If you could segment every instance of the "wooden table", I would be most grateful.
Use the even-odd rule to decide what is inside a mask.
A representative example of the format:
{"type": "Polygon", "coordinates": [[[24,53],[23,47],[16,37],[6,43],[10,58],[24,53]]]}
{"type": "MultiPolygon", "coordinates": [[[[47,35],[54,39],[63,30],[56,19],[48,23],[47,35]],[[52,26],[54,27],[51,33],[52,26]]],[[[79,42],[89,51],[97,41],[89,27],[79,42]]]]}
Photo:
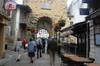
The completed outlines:
{"type": "Polygon", "coordinates": [[[85,63],[90,63],[92,61],[90,60],[89,59],[84,57],[80,57],[75,55],[76,56],[70,56],[70,59],[76,62],[85,63]]]}
{"type": "Polygon", "coordinates": [[[84,64],[87,66],[100,66],[100,64],[90,63],[88,64],[84,64]]]}
{"type": "Polygon", "coordinates": [[[87,58],[83,57],[80,57],[76,55],[70,54],[64,54],[64,56],[67,60],[68,59],[73,62],[75,66],[80,66],[85,64],[83,63],[91,63],[92,61],[87,58]]]}
{"type": "Polygon", "coordinates": [[[87,58],[83,57],[80,57],[76,55],[70,54],[64,54],[64,57],[67,59],[68,58],[73,61],[78,62],[91,63],[91,60],[87,58]]]}

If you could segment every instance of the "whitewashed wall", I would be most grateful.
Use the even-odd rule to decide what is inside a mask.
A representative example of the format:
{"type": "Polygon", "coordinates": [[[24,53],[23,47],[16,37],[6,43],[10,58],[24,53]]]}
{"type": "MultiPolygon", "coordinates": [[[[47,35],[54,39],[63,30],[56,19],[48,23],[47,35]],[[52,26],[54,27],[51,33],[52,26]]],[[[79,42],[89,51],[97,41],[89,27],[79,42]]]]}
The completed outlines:
{"type": "Polygon", "coordinates": [[[83,0],[73,0],[68,8],[68,10],[70,13],[70,14],[74,16],[71,21],[73,21],[74,25],[76,23],[82,22],[86,19],[84,18],[88,15],[80,15],[80,13],[79,9],[82,8],[87,8],[87,4],[83,4],[82,1],[83,0]]]}
{"type": "Polygon", "coordinates": [[[16,0],[14,1],[18,4],[23,4],[23,0],[16,0]]]}

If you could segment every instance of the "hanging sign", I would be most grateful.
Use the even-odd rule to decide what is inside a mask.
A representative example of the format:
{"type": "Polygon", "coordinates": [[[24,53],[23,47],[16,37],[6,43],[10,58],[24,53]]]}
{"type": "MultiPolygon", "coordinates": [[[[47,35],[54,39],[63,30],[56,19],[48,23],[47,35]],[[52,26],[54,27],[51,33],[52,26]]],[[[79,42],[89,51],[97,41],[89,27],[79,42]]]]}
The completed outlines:
{"type": "Polygon", "coordinates": [[[7,1],[5,4],[5,9],[8,10],[15,10],[16,8],[16,3],[12,1],[7,1]]]}

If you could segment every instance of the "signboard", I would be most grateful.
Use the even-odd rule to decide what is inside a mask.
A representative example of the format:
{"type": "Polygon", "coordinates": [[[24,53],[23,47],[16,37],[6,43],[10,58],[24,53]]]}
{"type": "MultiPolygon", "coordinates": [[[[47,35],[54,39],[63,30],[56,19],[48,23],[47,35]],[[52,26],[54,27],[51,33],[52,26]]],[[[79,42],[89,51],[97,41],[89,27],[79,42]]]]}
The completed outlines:
{"type": "Polygon", "coordinates": [[[8,10],[15,10],[16,8],[16,3],[12,1],[9,1],[5,3],[5,9],[8,10]]]}

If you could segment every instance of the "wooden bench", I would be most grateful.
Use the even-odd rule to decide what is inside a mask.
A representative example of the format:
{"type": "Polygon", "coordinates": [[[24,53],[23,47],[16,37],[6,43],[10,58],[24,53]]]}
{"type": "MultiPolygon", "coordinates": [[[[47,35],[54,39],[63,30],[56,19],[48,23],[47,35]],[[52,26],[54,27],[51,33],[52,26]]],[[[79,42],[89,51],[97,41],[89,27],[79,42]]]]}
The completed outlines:
{"type": "Polygon", "coordinates": [[[64,57],[67,59],[68,58],[73,61],[77,62],[90,63],[93,61],[88,58],[82,57],[76,56],[78,55],[68,54],[64,54],[64,57]]]}

